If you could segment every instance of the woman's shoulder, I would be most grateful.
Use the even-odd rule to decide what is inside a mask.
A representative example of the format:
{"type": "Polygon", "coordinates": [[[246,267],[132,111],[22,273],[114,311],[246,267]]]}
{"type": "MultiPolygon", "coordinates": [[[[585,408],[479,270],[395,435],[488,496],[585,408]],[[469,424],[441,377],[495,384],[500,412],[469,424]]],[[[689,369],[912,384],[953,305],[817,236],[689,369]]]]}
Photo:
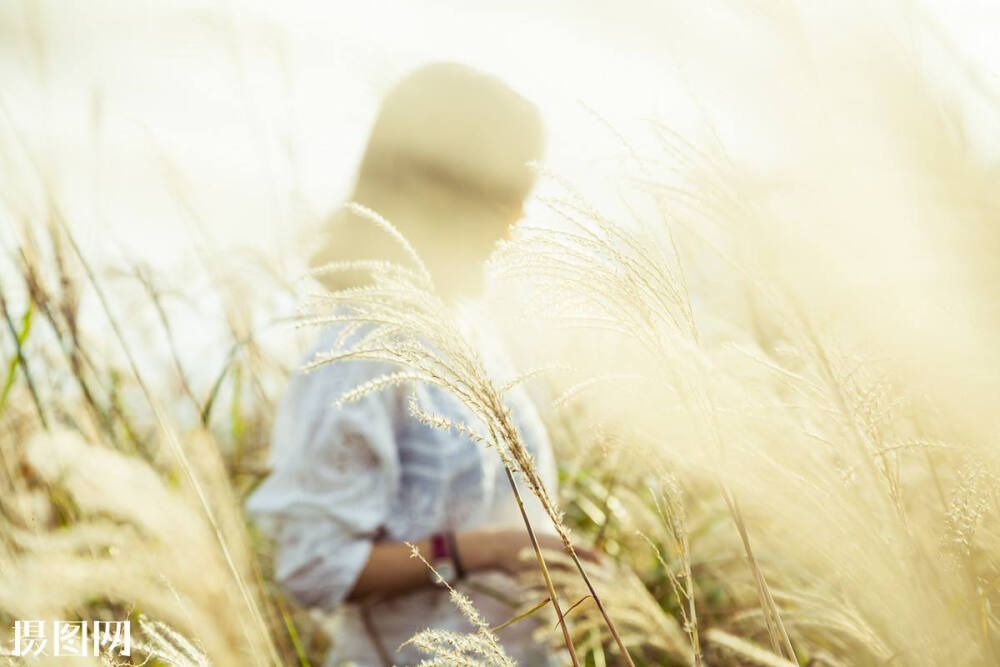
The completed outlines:
{"type": "Polygon", "coordinates": [[[395,424],[402,403],[399,393],[394,387],[379,388],[348,401],[353,391],[397,370],[391,363],[375,360],[349,358],[337,359],[337,351],[349,349],[343,346],[344,327],[340,325],[332,325],[321,330],[312,346],[302,355],[296,368],[292,369],[287,385],[277,408],[275,430],[281,433],[296,424],[313,423],[339,415],[339,418],[372,420],[380,415],[395,424]]]}
{"type": "Polygon", "coordinates": [[[364,334],[364,328],[353,327],[340,323],[326,325],[320,332],[313,344],[300,359],[298,367],[294,370],[293,375],[298,378],[319,378],[325,383],[341,387],[347,391],[358,385],[399,369],[391,363],[379,360],[348,356],[342,356],[355,349],[358,338],[364,334]]]}
{"type": "Polygon", "coordinates": [[[271,464],[287,468],[301,468],[308,453],[338,458],[351,449],[370,449],[380,461],[393,459],[392,438],[399,424],[402,402],[398,393],[392,387],[376,389],[352,400],[350,395],[352,391],[394,370],[389,363],[359,359],[323,361],[336,351],[343,330],[338,326],[331,326],[323,329],[290,375],[276,410],[271,429],[271,464]],[[365,441],[365,447],[360,447],[359,439],[365,441]]]}

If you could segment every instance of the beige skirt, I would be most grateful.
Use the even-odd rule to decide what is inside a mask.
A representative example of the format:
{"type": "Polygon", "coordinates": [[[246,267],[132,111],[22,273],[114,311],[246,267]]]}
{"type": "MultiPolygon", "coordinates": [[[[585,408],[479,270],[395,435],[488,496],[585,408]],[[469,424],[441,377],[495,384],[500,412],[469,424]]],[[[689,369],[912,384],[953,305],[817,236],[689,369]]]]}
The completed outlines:
{"type": "MultiPolygon", "coordinates": [[[[429,586],[409,593],[382,600],[344,604],[334,612],[323,616],[320,621],[331,636],[332,649],[323,667],[354,665],[361,667],[372,667],[417,665],[421,660],[431,657],[411,645],[402,646],[413,635],[428,628],[465,633],[475,632],[474,626],[459,610],[450,598],[447,589],[429,586]]],[[[555,616],[546,608],[499,631],[497,635],[507,655],[524,667],[546,667],[560,664],[559,655],[544,647],[545,634],[554,630],[555,616]],[[537,633],[541,633],[539,642],[533,637],[537,633]]],[[[477,611],[493,627],[508,621],[525,608],[516,599],[518,589],[512,579],[499,572],[480,572],[471,575],[454,587],[471,599],[477,611]]]]}

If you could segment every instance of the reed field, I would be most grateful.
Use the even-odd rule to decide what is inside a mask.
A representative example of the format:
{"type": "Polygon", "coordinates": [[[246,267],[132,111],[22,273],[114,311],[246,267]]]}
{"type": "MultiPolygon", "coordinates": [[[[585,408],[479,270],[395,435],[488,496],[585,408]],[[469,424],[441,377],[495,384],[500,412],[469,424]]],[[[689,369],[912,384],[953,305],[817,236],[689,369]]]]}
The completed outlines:
{"type": "MultiPolygon", "coordinates": [[[[488,261],[484,307],[501,323],[519,368],[514,377],[491,377],[462,324],[467,304],[442,298],[418,254],[388,218],[361,205],[339,204],[400,250],[384,262],[338,262],[309,273],[304,261],[330,209],[292,216],[285,242],[249,249],[214,243],[217,234],[241,235],[239,220],[216,228],[189,179],[164,155],[157,218],[175,218],[188,252],[172,261],[154,248],[144,257],[86,220],[67,180],[90,178],[58,163],[57,145],[25,131],[23,107],[0,86],[0,311],[0,647],[9,648],[16,619],[131,619],[132,657],[0,659],[0,664],[322,665],[329,646],[321,616],[293,601],[272,578],[272,546],[244,515],[243,501],[267,473],[270,427],[285,382],[322,326],[337,322],[352,332],[315,364],[364,359],[391,363],[396,370],[342,396],[346,403],[394,385],[439,386],[467,406],[485,431],[409,406],[414,417],[497,449],[519,494],[537,496],[565,550],[524,553],[540,565],[524,575],[523,615],[545,617],[538,636],[581,665],[931,666],[1000,665],[1000,293],[1000,74],[969,63],[928,11],[901,2],[897,24],[874,18],[862,4],[719,3],[720,23],[762,39],[759,68],[721,47],[707,57],[689,34],[676,47],[695,62],[662,75],[705,82],[692,124],[645,116],[628,125],[589,109],[581,142],[601,143],[606,159],[575,172],[539,163],[539,183],[525,213],[488,261]],[[529,389],[549,427],[559,469],[559,489],[544,488],[503,398],[517,384],[529,389]],[[348,271],[368,275],[367,287],[324,290],[316,276],[348,271]],[[609,556],[598,564],[577,560],[573,545],[595,546],[609,556]]],[[[513,664],[499,645],[505,628],[490,627],[457,591],[452,598],[471,621],[466,636],[429,628],[413,638],[431,665],[513,664]]],[[[23,32],[19,66],[37,68],[40,90],[51,73],[47,19],[26,5],[3,15],[5,30],[23,32]]],[[[271,165],[270,186],[279,191],[297,177],[271,165]]]]}

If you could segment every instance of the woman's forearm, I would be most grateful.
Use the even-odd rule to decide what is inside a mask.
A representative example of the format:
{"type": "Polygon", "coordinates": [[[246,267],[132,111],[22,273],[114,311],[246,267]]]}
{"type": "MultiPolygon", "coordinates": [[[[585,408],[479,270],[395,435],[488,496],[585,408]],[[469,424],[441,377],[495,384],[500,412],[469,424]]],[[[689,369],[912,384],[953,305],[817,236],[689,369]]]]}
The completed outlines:
{"type": "MultiPolygon", "coordinates": [[[[375,593],[392,595],[430,584],[432,575],[426,565],[418,559],[412,558],[410,546],[402,542],[375,542],[368,559],[347,599],[356,600],[375,593]]],[[[469,572],[494,568],[498,566],[496,555],[496,535],[489,531],[464,531],[455,534],[455,546],[464,569],[469,572]]],[[[414,544],[430,563],[432,550],[429,539],[414,544]]]]}
{"type": "MultiPolygon", "coordinates": [[[[526,530],[518,529],[489,529],[465,531],[454,534],[457,556],[466,572],[496,569],[511,573],[536,566],[535,558],[530,555],[531,544],[526,530]]],[[[376,542],[373,547],[368,560],[347,599],[356,600],[375,593],[390,595],[404,592],[431,583],[431,575],[426,565],[418,559],[411,557],[410,547],[401,542],[376,542]]],[[[563,551],[563,541],[554,534],[538,533],[536,537],[542,550],[563,551]]],[[[585,547],[576,546],[577,555],[585,560],[597,561],[597,553],[585,547]]],[[[415,544],[426,560],[431,561],[431,547],[429,539],[415,544]]]]}

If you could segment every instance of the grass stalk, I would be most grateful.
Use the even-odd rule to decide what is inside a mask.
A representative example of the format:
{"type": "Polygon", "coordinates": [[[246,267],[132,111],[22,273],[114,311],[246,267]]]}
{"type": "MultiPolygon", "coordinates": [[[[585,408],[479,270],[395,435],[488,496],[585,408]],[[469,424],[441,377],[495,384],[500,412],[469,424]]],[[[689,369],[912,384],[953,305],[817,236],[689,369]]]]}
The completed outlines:
{"type": "Polygon", "coordinates": [[[568,628],[565,617],[562,612],[552,580],[539,544],[529,519],[521,496],[512,473],[510,467],[505,465],[505,472],[522,517],[547,588],[549,596],[556,614],[563,635],[564,641],[574,667],[579,667],[579,661],[568,628]]]}
{"type": "Polygon", "coordinates": [[[7,381],[3,389],[3,394],[0,400],[0,411],[6,401],[10,387],[13,382],[13,372],[16,364],[20,366],[30,393],[40,421],[45,431],[50,428],[34,382],[28,367],[28,362],[23,350],[23,344],[29,334],[31,326],[31,318],[33,311],[33,302],[29,301],[29,305],[22,319],[21,331],[19,333],[10,315],[5,296],[0,291],[0,304],[6,324],[14,342],[15,348],[15,357],[12,361],[7,381]]]}
{"type": "Polygon", "coordinates": [[[630,655],[614,623],[608,614],[602,601],[594,588],[592,583],[576,553],[570,541],[564,537],[564,542],[567,550],[597,607],[601,615],[621,653],[622,657],[630,667],[635,667],[635,664],[630,655]]]}

